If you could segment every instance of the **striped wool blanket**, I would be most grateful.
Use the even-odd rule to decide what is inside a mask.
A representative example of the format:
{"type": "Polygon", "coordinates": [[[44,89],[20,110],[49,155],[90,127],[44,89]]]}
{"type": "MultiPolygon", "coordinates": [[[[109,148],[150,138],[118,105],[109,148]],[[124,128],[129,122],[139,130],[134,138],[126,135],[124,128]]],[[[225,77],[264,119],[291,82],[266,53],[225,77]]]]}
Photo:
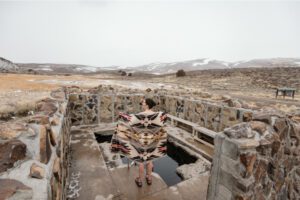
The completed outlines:
{"type": "Polygon", "coordinates": [[[167,139],[167,133],[164,128],[167,117],[166,113],[161,112],[157,112],[149,113],[144,112],[137,114],[129,114],[119,113],[119,120],[114,134],[112,138],[111,145],[111,151],[114,153],[119,153],[124,156],[128,158],[137,162],[141,162],[148,161],[164,156],[166,154],[167,146],[166,147],[167,139]]]}

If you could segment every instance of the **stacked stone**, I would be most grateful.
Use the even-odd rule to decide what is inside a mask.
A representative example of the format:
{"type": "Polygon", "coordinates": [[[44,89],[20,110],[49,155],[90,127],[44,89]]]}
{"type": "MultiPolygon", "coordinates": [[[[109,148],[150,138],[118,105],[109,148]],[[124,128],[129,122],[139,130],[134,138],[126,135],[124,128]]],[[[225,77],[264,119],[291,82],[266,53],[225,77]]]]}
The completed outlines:
{"type": "Polygon", "coordinates": [[[171,96],[156,90],[152,90],[149,88],[145,91],[140,90],[133,93],[130,90],[114,88],[109,86],[100,86],[83,93],[83,90],[77,87],[70,87],[66,88],[70,100],[69,103],[71,120],[73,125],[88,125],[100,123],[107,123],[116,122],[119,112],[136,113],[141,111],[141,107],[139,105],[141,97],[153,98],[157,103],[155,110],[165,111],[170,114],[198,124],[213,131],[218,132],[239,123],[251,120],[253,111],[241,108],[236,108],[223,105],[219,102],[206,101],[202,100],[196,100],[182,96],[171,96]],[[125,94],[123,92],[131,92],[125,94]]]}
{"type": "Polygon", "coordinates": [[[224,132],[215,138],[215,150],[208,194],[208,199],[233,199],[250,200],[279,199],[300,199],[300,189],[299,185],[300,179],[300,148],[299,144],[300,138],[300,123],[286,116],[273,113],[266,114],[262,113],[258,113],[253,116],[253,121],[245,122],[224,130],[224,132]]]}
{"type": "Polygon", "coordinates": [[[66,168],[66,164],[63,160],[65,149],[60,149],[60,146],[64,148],[69,140],[67,136],[70,128],[67,120],[65,111],[66,101],[64,89],[60,89],[55,91],[51,92],[51,98],[42,99],[36,103],[36,109],[33,115],[13,121],[9,121],[0,125],[0,199],[61,199],[63,194],[61,190],[65,184],[65,180],[67,176],[66,168]],[[51,185],[51,189],[49,192],[49,185],[51,185]]]}
{"type": "Polygon", "coordinates": [[[119,112],[136,113],[142,111],[139,104],[142,97],[144,96],[153,98],[157,103],[156,111],[160,110],[181,118],[198,124],[204,127],[217,132],[224,130],[224,128],[230,127],[241,122],[251,120],[252,116],[252,111],[243,109],[232,108],[205,101],[191,100],[175,96],[165,96],[158,94],[148,94],[150,93],[142,94],[103,94],[105,93],[93,94],[80,91],[78,93],[74,92],[69,94],[70,117],[73,125],[88,125],[100,123],[107,123],[116,122],[119,112]]]}
{"type": "Polygon", "coordinates": [[[234,108],[220,105],[220,103],[216,102],[212,102],[197,100],[193,100],[185,98],[174,96],[170,96],[161,96],[161,109],[164,110],[170,114],[184,119],[198,124],[203,127],[207,128],[216,132],[222,131],[226,128],[230,127],[241,122],[246,122],[251,120],[252,118],[253,111],[240,108],[234,108]]]}
{"type": "Polygon", "coordinates": [[[67,96],[69,96],[69,101],[68,106],[70,110],[70,118],[73,125],[89,125],[101,123],[111,123],[117,121],[117,119],[119,112],[136,113],[141,112],[142,110],[140,105],[140,101],[144,94],[128,94],[126,95],[122,94],[118,95],[112,94],[93,94],[85,93],[79,92],[81,93],[71,93],[67,96]]]}

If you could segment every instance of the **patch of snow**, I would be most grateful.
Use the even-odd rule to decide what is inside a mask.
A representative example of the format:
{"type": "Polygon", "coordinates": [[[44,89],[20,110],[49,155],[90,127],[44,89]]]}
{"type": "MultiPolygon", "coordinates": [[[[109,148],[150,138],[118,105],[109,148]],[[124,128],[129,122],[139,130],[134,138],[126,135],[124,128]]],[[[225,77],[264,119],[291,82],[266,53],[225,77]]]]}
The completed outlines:
{"type": "Polygon", "coordinates": [[[157,68],[158,67],[160,67],[164,64],[162,63],[158,63],[160,62],[156,63],[152,63],[147,66],[146,70],[151,71],[157,68]]]}
{"type": "Polygon", "coordinates": [[[83,67],[76,67],[75,70],[78,71],[95,72],[97,71],[97,68],[95,67],[89,66],[85,66],[83,67]]]}
{"type": "Polygon", "coordinates": [[[225,62],[221,63],[227,67],[229,66],[229,63],[225,62]]]}
{"type": "Polygon", "coordinates": [[[174,63],[169,63],[170,66],[177,64],[177,62],[172,62],[174,63]]]}
{"type": "Polygon", "coordinates": [[[203,66],[201,65],[206,65],[211,61],[214,59],[210,59],[206,58],[205,60],[204,58],[202,62],[196,62],[191,65],[195,66],[199,66],[197,65],[203,66]]]}
{"type": "Polygon", "coordinates": [[[50,68],[50,65],[39,65],[39,67],[44,68],[50,68]]]}
{"type": "Polygon", "coordinates": [[[161,75],[161,73],[157,72],[151,74],[157,75],[161,75]]]}
{"type": "Polygon", "coordinates": [[[236,66],[240,64],[240,62],[237,62],[232,65],[235,66],[236,66]]]}
{"type": "Polygon", "coordinates": [[[233,66],[236,66],[243,63],[246,63],[252,60],[249,59],[247,60],[239,61],[233,64],[233,66]]]}
{"type": "Polygon", "coordinates": [[[38,70],[49,71],[54,71],[52,69],[48,68],[41,68],[38,70]]]}
{"type": "Polygon", "coordinates": [[[117,66],[116,69],[125,69],[129,67],[123,66],[117,66]]]}
{"type": "Polygon", "coordinates": [[[172,69],[171,69],[170,69],[166,72],[168,73],[172,73],[176,71],[172,69]]]}
{"type": "Polygon", "coordinates": [[[203,65],[202,64],[202,63],[195,62],[194,64],[193,62],[193,66],[203,65]]]}
{"type": "Polygon", "coordinates": [[[300,65],[300,62],[294,62],[295,64],[300,65]]]}
{"type": "Polygon", "coordinates": [[[9,70],[18,70],[19,68],[18,66],[10,61],[0,57],[0,69],[9,70]]]}

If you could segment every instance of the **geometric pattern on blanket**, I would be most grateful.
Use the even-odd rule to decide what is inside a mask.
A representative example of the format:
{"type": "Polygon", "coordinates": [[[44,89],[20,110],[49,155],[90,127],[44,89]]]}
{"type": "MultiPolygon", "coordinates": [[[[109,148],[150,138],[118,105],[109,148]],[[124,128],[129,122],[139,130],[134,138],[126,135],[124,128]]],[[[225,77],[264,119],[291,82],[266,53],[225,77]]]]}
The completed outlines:
{"type": "Polygon", "coordinates": [[[111,145],[111,151],[114,153],[119,153],[124,156],[136,162],[141,162],[153,160],[161,157],[166,155],[167,147],[167,133],[164,128],[167,117],[166,113],[162,112],[146,113],[142,112],[137,114],[130,114],[120,113],[118,122],[114,133],[112,138],[111,145]]]}

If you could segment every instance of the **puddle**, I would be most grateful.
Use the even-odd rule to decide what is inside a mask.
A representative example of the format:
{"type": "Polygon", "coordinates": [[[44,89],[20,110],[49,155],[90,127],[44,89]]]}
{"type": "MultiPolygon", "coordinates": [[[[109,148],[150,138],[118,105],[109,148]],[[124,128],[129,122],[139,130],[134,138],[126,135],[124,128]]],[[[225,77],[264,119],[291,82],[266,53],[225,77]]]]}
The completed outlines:
{"type": "MultiPolygon", "coordinates": [[[[154,166],[154,172],[155,172],[161,176],[161,177],[168,186],[172,186],[177,184],[183,180],[176,172],[176,168],[184,164],[188,164],[196,162],[197,158],[189,154],[184,150],[182,148],[175,146],[173,143],[169,142],[167,144],[167,155],[163,157],[158,159],[153,162],[154,166]]],[[[95,134],[96,139],[98,143],[102,143],[106,142],[110,143],[112,136],[113,135],[103,135],[95,134]]],[[[127,158],[125,157],[121,157],[121,159],[123,164],[127,164],[128,162],[127,158]]],[[[107,163],[108,167],[116,167],[112,165],[114,164],[109,163],[109,159],[108,161],[106,157],[105,159],[107,163]]]]}

